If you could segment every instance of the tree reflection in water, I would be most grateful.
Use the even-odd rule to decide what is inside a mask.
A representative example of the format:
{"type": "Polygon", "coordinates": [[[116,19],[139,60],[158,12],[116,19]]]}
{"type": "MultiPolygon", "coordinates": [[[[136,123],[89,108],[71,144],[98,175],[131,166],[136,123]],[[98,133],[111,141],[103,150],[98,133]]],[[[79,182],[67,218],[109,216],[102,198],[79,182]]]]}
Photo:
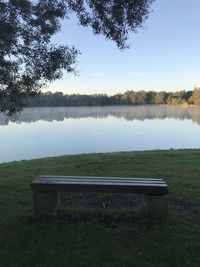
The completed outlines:
{"type": "Polygon", "coordinates": [[[70,119],[93,118],[106,118],[111,116],[124,119],[128,121],[138,120],[141,121],[146,120],[163,119],[170,118],[179,120],[183,120],[187,119],[192,121],[200,125],[200,107],[196,106],[187,107],[177,106],[150,106],[143,105],[139,106],[116,106],[94,107],[57,107],[29,108],[25,108],[23,112],[19,114],[14,118],[8,119],[0,112],[0,125],[7,125],[11,119],[13,121],[16,123],[26,122],[27,123],[36,122],[40,120],[49,122],[56,121],[62,121],[66,119],[70,119]]]}

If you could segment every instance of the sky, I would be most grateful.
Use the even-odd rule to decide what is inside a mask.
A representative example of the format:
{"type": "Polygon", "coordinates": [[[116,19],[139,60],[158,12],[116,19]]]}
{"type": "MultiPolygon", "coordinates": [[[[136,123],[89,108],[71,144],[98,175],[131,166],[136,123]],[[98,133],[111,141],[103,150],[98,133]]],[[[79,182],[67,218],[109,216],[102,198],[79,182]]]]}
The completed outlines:
{"type": "Polygon", "coordinates": [[[130,33],[128,43],[130,48],[122,51],[118,49],[115,43],[106,39],[101,35],[93,35],[92,30],[78,25],[77,21],[74,17],[69,20],[62,21],[62,30],[52,39],[52,43],[73,45],[82,52],[78,59],[77,69],[80,74],[77,76],[64,72],[62,80],[58,80],[51,84],[43,91],[61,91],[65,94],[71,94],[75,93],[84,94],[104,93],[110,95],[131,90],[162,91],[192,90],[196,86],[200,86],[200,23],[199,18],[200,0],[156,0],[152,6],[152,13],[150,13],[149,18],[145,21],[143,29],[139,29],[137,34],[130,33]]]}

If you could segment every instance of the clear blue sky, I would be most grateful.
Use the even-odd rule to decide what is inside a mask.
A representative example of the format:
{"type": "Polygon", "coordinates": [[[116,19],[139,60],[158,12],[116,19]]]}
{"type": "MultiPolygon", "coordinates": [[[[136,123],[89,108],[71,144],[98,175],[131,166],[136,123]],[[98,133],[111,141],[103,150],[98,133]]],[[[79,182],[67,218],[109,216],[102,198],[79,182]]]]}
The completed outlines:
{"type": "Polygon", "coordinates": [[[73,45],[82,52],[78,59],[79,63],[77,67],[79,71],[79,76],[77,77],[72,74],[64,73],[62,80],[52,83],[47,90],[56,91],[61,91],[64,93],[78,93],[83,94],[102,93],[113,94],[130,90],[150,90],[157,91],[164,90],[168,91],[183,90],[189,90],[193,89],[194,85],[200,86],[200,22],[199,18],[200,4],[200,0],[156,0],[152,6],[153,11],[144,25],[144,29],[139,29],[138,34],[131,34],[128,43],[131,48],[124,51],[120,51],[114,42],[105,40],[103,36],[94,36],[90,28],[85,28],[78,26],[75,18],[62,22],[62,31],[57,34],[53,39],[53,43],[73,45]]]}

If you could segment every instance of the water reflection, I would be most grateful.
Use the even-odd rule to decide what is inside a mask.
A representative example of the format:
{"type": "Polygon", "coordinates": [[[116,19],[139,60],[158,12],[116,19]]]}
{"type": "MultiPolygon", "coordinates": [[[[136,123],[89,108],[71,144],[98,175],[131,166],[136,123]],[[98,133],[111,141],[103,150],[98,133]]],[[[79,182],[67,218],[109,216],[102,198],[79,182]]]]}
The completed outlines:
{"type": "MultiPolygon", "coordinates": [[[[26,123],[36,122],[40,120],[49,122],[56,121],[62,121],[71,118],[75,119],[86,118],[106,118],[111,116],[124,119],[128,121],[138,120],[140,121],[147,120],[162,119],[171,118],[179,120],[183,120],[187,119],[192,121],[200,125],[200,107],[192,107],[170,106],[108,106],[104,107],[59,107],[51,108],[47,107],[43,108],[25,108],[23,112],[18,115],[12,119],[15,123],[27,122],[26,123]]],[[[0,125],[9,125],[9,120],[0,112],[0,125]]]]}

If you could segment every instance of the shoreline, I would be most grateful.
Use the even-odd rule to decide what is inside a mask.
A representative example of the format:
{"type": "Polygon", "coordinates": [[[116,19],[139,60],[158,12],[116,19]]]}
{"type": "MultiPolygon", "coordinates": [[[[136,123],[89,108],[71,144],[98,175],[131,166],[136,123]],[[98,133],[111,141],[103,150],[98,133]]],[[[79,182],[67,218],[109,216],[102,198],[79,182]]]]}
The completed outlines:
{"type": "Polygon", "coordinates": [[[28,108],[68,108],[72,107],[73,108],[90,107],[97,107],[95,108],[104,107],[132,107],[149,106],[147,107],[152,106],[169,107],[200,107],[200,105],[197,105],[185,103],[183,104],[113,104],[107,105],[109,104],[103,105],[63,105],[55,106],[57,105],[41,106],[24,106],[23,109],[28,108]]]}
{"type": "Polygon", "coordinates": [[[20,164],[20,163],[36,161],[51,160],[56,159],[54,160],[58,160],[63,158],[80,157],[104,156],[102,155],[107,156],[118,155],[118,156],[126,154],[142,154],[159,153],[178,152],[183,152],[187,153],[194,152],[200,152],[200,148],[179,148],[177,149],[171,148],[169,149],[153,149],[128,151],[124,151],[104,152],[98,152],[86,153],[70,154],[66,154],[55,156],[42,157],[29,159],[23,159],[8,161],[4,162],[0,162],[0,166],[3,165],[15,163],[20,164]]]}

